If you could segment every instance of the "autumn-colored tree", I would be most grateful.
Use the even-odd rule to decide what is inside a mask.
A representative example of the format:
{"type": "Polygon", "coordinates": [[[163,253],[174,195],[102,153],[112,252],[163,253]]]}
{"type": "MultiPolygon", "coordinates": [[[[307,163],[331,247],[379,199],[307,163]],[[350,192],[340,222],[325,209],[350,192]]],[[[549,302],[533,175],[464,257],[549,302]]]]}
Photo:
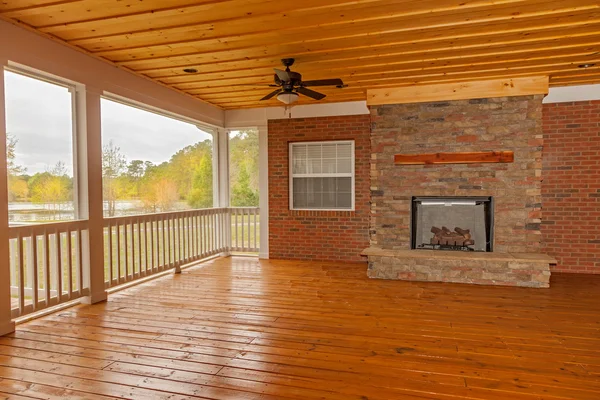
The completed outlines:
{"type": "Polygon", "coordinates": [[[9,196],[9,201],[26,201],[29,197],[29,187],[27,182],[28,181],[21,177],[15,177],[9,176],[9,182],[8,180],[9,188],[8,194],[9,196]]]}
{"type": "Polygon", "coordinates": [[[34,203],[47,205],[51,212],[53,220],[56,220],[60,211],[67,202],[72,199],[72,182],[67,173],[64,163],[58,162],[53,168],[46,172],[42,173],[38,173],[33,176],[28,183],[31,193],[31,199],[34,203]]]}
{"type": "Polygon", "coordinates": [[[178,201],[177,185],[166,177],[156,177],[145,181],[141,189],[141,198],[145,210],[151,213],[172,211],[174,204],[178,201]]]}
{"type": "Polygon", "coordinates": [[[120,148],[114,145],[111,139],[108,144],[103,147],[102,167],[103,179],[103,192],[104,200],[107,204],[107,215],[110,217],[115,216],[116,210],[116,204],[117,200],[123,197],[123,186],[118,179],[125,169],[126,165],[126,160],[124,155],[120,153],[120,148]]]}

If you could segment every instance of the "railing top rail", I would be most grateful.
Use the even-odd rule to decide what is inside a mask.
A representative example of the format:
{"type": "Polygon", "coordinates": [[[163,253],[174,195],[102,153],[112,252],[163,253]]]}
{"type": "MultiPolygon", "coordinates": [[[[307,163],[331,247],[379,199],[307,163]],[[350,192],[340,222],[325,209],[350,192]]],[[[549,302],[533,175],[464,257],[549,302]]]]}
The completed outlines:
{"type": "Polygon", "coordinates": [[[110,217],[105,217],[104,220],[105,223],[115,223],[136,220],[149,220],[155,218],[168,218],[184,216],[189,215],[207,215],[220,213],[224,212],[228,212],[228,208],[223,207],[221,208],[213,208],[195,209],[176,211],[157,213],[153,213],[130,215],[126,216],[110,217]]]}
{"type": "Polygon", "coordinates": [[[243,207],[229,207],[229,209],[249,209],[254,210],[254,209],[258,210],[260,208],[257,206],[245,206],[243,207]]]}
{"type": "Polygon", "coordinates": [[[46,223],[41,223],[29,225],[9,226],[9,238],[13,239],[18,237],[19,235],[23,236],[40,235],[47,233],[51,233],[56,231],[61,232],[82,230],[88,228],[88,220],[75,220],[73,221],[69,221],[46,223]]]}

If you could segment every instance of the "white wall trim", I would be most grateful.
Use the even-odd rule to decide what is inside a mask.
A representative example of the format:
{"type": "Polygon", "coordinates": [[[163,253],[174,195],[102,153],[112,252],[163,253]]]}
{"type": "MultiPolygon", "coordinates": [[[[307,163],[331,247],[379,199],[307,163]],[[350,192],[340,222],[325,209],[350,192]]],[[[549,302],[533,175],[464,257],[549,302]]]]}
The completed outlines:
{"type": "Polygon", "coordinates": [[[259,134],[259,204],[260,212],[259,216],[260,226],[260,233],[259,258],[264,259],[269,259],[269,201],[268,150],[268,130],[266,125],[261,125],[257,127],[259,134]]]}
{"type": "Polygon", "coordinates": [[[287,109],[284,107],[271,107],[231,110],[225,111],[225,126],[228,128],[242,128],[250,126],[257,126],[266,125],[268,120],[276,119],[297,118],[304,118],[353,115],[365,115],[370,113],[365,101],[355,101],[351,102],[328,103],[293,106],[287,109]]]}
{"type": "Polygon", "coordinates": [[[567,102],[588,101],[595,100],[600,100],[600,84],[594,84],[590,85],[580,85],[574,86],[554,87],[550,88],[548,96],[544,97],[543,104],[567,102]]]}

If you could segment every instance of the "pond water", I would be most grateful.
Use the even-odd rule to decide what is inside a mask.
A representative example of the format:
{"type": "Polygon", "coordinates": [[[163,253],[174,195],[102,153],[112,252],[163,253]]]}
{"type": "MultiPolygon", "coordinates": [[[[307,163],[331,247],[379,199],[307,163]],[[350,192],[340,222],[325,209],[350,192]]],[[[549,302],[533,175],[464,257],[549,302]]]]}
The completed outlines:
{"type": "MultiPolygon", "coordinates": [[[[49,222],[75,220],[75,214],[73,202],[68,202],[57,204],[40,204],[28,202],[12,202],[8,204],[9,214],[9,225],[20,225],[49,222]]],[[[136,215],[145,213],[142,201],[132,200],[122,200],[116,202],[116,216],[136,215]]],[[[185,202],[177,202],[173,208],[175,210],[183,210],[189,208],[185,202]]],[[[104,210],[108,210],[108,203],[104,203],[104,210]]]]}

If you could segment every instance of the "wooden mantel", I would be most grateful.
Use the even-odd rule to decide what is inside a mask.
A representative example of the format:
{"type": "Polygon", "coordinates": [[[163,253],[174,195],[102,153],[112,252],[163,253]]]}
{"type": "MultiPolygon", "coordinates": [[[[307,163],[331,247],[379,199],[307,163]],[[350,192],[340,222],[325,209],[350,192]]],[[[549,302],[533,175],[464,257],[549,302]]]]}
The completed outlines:
{"type": "Polygon", "coordinates": [[[371,89],[367,90],[367,105],[399,104],[455,100],[531,95],[538,94],[547,94],[549,87],[549,76],[539,76],[537,77],[529,77],[465,82],[397,87],[391,88],[371,89]]]}
{"type": "Polygon", "coordinates": [[[482,163],[510,163],[514,162],[514,153],[511,151],[503,151],[495,152],[492,151],[488,152],[468,152],[446,153],[433,153],[423,154],[401,155],[402,154],[395,155],[394,160],[396,165],[415,165],[438,164],[459,164],[482,163]]]}

